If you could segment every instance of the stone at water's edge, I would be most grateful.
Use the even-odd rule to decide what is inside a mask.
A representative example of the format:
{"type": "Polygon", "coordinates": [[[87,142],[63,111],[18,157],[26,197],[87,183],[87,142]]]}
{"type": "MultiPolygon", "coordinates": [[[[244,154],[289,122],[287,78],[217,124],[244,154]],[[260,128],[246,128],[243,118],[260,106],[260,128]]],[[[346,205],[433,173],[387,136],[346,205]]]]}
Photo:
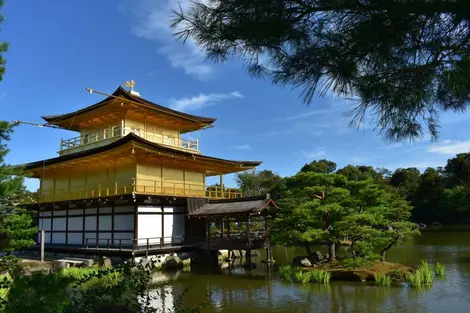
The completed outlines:
{"type": "Polygon", "coordinates": [[[313,266],[311,262],[310,261],[307,256],[295,256],[292,262],[292,266],[301,267],[311,267],[313,266]]]}
{"type": "Polygon", "coordinates": [[[315,251],[313,255],[313,257],[315,261],[315,262],[319,263],[323,261],[324,259],[323,254],[322,256],[321,252],[317,251],[315,251]]]}
{"type": "Polygon", "coordinates": [[[168,256],[165,258],[165,262],[164,265],[165,269],[177,269],[182,268],[183,264],[180,259],[176,256],[168,256]]]}
{"type": "Polygon", "coordinates": [[[106,257],[102,257],[99,262],[99,266],[102,267],[110,267],[112,266],[112,262],[111,259],[110,259],[106,257]]]}

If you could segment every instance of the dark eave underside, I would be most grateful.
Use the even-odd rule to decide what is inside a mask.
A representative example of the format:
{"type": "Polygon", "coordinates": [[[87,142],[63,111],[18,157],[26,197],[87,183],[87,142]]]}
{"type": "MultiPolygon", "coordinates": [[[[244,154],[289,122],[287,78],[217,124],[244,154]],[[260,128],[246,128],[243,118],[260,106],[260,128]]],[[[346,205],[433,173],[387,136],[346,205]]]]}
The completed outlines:
{"type": "Polygon", "coordinates": [[[198,160],[222,162],[245,167],[255,167],[261,164],[261,161],[238,161],[228,160],[186,152],[146,140],[132,133],[131,133],[126,136],[110,144],[62,156],[21,165],[25,170],[29,170],[72,160],[85,157],[104,152],[117,148],[127,143],[132,142],[143,145],[145,147],[152,149],[157,149],[160,151],[168,152],[176,156],[191,157],[198,160]]]}
{"type": "MultiPolygon", "coordinates": [[[[111,95],[118,97],[122,97],[132,101],[140,104],[148,108],[152,109],[175,116],[195,122],[198,122],[204,124],[211,124],[217,119],[212,118],[197,116],[177,111],[171,109],[157,104],[139,97],[135,96],[131,94],[121,87],[120,87],[111,95]]],[[[79,110],[72,112],[63,114],[44,116],[41,117],[48,123],[52,123],[60,121],[68,118],[74,116],[88,112],[98,108],[104,105],[114,98],[108,96],[107,98],[95,104],[79,110]]]]}
{"type": "Polygon", "coordinates": [[[189,217],[197,218],[206,217],[220,216],[235,215],[250,215],[259,214],[265,210],[269,209],[271,207],[278,208],[273,200],[265,197],[264,195],[260,197],[241,198],[231,199],[227,199],[212,201],[204,205],[195,211],[189,213],[189,217]]]}

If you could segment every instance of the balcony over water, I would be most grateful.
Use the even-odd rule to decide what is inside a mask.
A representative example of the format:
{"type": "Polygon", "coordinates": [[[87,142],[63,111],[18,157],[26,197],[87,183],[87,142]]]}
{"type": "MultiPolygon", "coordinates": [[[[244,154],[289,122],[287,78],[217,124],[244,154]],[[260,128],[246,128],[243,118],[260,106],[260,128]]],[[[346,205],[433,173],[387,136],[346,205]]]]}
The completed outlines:
{"type": "Polygon", "coordinates": [[[195,153],[199,153],[199,144],[198,140],[190,140],[164,134],[155,127],[148,127],[147,129],[143,130],[123,124],[122,126],[115,126],[110,129],[105,129],[92,133],[85,134],[69,139],[61,139],[59,155],[63,155],[78,152],[108,144],[132,133],[149,141],[186,151],[195,153]]]}

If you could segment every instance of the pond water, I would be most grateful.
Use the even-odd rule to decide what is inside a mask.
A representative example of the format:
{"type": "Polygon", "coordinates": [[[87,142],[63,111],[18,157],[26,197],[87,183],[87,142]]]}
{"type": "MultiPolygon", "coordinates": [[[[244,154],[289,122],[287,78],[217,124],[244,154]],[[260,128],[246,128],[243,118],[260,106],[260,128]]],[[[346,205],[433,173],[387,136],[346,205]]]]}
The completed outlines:
{"type": "MultiPolygon", "coordinates": [[[[415,313],[426,312],[470,312],[470,232],[426,232],[411,241],[393,249],[387,255],[389,261],[401,263],[415,267],[424,259],[432,264],[439,262],[446,266],[446,278],[437,279],[432,287],[420,290],[409,288],[406,284],[389,287],[378,287],[369,283],[332,281],[328,286],[312,283],[304,285],[280,282],[275,266],[271,268],[257,261],[257,268],[250,272],[238,267],[237,268],[206,271],[194,268],[191,273],[181,272],[173,274],[163,274],[172,281],[164,287],[168,294],[162,302],[168,309],[187,284],[191,286],[183,299],[186,306],[195,305],[203,302],[207,303],[202,312],[230,312],[234,313],[291,312],[411,312],[415,313]]],[[[305,254],[301,248],[274,247],[273,256],[278,264],[290,264],[293,256],[305,254]]],[[[264,259],[262,254],[258,259],[264,259]]]]}

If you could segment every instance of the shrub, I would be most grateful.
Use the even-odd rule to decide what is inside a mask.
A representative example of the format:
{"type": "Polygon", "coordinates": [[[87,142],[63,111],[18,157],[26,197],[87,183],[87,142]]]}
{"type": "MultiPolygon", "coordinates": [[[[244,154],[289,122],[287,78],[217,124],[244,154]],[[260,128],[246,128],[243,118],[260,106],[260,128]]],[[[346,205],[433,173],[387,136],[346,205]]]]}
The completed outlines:
{"type": "Polygon", "coordinates": [[[405,279],[406,279],[406,275],[402,270],[398,269],[394,269],[387,273],[387,274],[392,280],[393,281],[401,281],[405,279]]]}
{"type": "Polygon", "coordinates": [[[435,268],[435,272],[437,276],[444,276],[445,274],[445,270],[446,270],[445,266],[440,263],[436,263],[435,268]]]}
{"type": "Polygon", "coordinates": [[[392,280],[391,276],[387,275],[378,274],[374,274],[375,281],[377,285],[382,286],[390,286],[392,282],[392,280]]]}
{"type": "Polygon", "coordinates": [[[341,260],[341,264],[348,268],[349,269],[355,269],[364,266],[368,265],[372,262],[371,261],[364,258],[354,257],[356,258],[345,258],[341,260]]]}
{"type": "MultiPolygon", "coordinates": [[[[164,296],[165,290],[159,293],[151,292],[149,288],[153,287],[151,273],[155,268],[153,263],[146,265],[129,263],[114,268],[96,269],[64,269],[56,272],[42,271],[36,271],[27,276],[18,271],[11,273],[12,281],[0,283],[0,288],[6,288],[7,300],[1,302],[0,311],[7,313],[31,312],[40,313],[63,313],[68,312],[95,313],[101,309],[108,307],[124,308],[133,312],[146,312],[150,313],[161,312],[161,308],[153,306],[155,301],[164,296]]],[[[176,312],[200,312],[201,306],[185,309],[181,295],[174,304],[176,312]]],[[[182,294],[186,294],[186,288],[182,294]]]]}
{"type": "Polygon", "coordinates": [[[319,283],[329,283],[331,277],[331,273],[327,271],[323,270],[316,270],[318,269],[310,271],[311,279],[312,280],[319,283]]]}
{"type": "Polygon", "coordinates": [[[288,265],[283,265],[279,267],[279,271],[280,279],[283,280],[290,280],[293,274],[294,270],[292,266],[288,265]]]}

